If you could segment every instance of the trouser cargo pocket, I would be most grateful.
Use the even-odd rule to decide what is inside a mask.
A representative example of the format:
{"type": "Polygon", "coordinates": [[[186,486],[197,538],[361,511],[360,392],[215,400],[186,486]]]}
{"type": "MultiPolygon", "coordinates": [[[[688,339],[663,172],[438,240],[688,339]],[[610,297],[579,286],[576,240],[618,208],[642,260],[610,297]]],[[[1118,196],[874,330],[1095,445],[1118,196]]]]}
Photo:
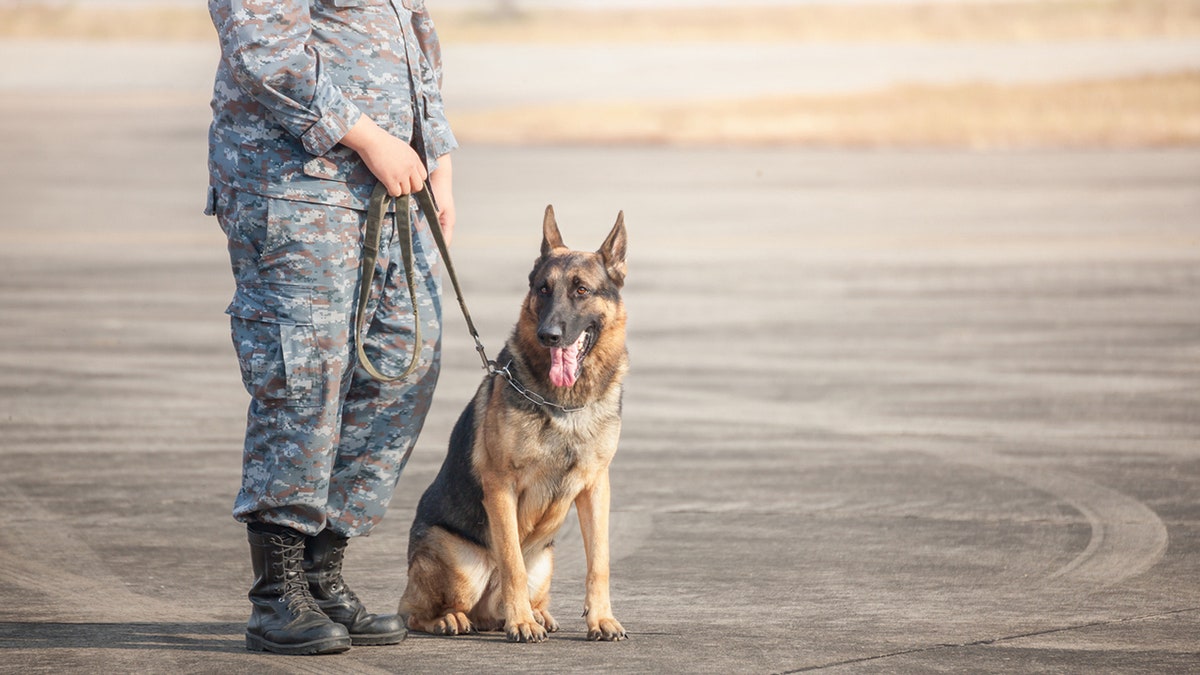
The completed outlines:
{"type": "Polygon", "coordinates": [[[255,400],[265,406],[307,407],[320,405],[323,394],[322,360],[320,356],[317,331],[312,316],[312,289],[305,286],[271,284],[262,286],[239,287],[227,311],[231,318],[231,333],[245,387],[255,400]]]}

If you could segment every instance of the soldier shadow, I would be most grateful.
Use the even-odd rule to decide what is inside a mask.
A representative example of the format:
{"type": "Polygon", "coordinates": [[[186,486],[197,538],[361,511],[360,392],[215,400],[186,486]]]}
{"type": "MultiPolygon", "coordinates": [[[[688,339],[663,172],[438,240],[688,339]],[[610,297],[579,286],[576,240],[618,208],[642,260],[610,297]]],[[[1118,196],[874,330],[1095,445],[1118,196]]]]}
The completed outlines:
{"type": "Polygon", "coordinates": [[[42,622],[30,621],[10,622],[0,621],[0,652],[8,650],[75,649],[101,647],[111,649],[150,650],[171,650],[205,652],[245,652],[244,622],[232,623],[207,622],[181,623],[158,622],[136,623],[42,622]]]}

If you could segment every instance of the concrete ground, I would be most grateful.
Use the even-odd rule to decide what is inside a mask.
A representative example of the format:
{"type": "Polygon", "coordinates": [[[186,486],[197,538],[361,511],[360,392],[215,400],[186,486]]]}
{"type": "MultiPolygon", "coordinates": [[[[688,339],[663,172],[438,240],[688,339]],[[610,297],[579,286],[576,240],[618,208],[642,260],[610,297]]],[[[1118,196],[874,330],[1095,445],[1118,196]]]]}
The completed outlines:
{"type": "MultiPolygon", "coordinates": [[[[615,148],[466,148],[456,158],[460,226],[454,253],[474,315],[493,354],[514,321],[546,202],[554,204],[568,244],[592,249],[623,208],[630,233],[630,375],[622,446],[613,467],[613,604],[632,639],[599,645],[583,640],[581,543],[570,524],[561,535],[553,608],[564,629],[543,645],[511,645],[495,634],[450,639],[414,636],[404,644],[313,659],[252,654],[242,647],[250,568],[243,530],[228,515],[237,484],[245,401],[222,313],[233,287],[216,223],[203,216],[205,96],[63,97],[5,93],[0,110],[0,504],[8,517],[0,532],[0,672],[358,672],[1195,672],[1200,661],[1200,151],[1024,152],[1011,153],[758,151],[615,148]]],[[[386,522],[349,551],[348,578],[374,610],[390,611],[403,589],[406,535],[417,497],[437,469],[452,422],[482,375],[462,323],[453,313],[447,325],[444,375],[430,419],[386,522]]]]}

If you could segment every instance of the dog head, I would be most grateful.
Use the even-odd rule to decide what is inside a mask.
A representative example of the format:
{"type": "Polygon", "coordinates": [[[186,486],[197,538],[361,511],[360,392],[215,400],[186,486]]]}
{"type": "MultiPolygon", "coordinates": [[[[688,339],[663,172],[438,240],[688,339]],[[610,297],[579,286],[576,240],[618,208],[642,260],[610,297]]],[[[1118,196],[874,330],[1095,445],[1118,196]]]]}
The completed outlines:
{"type": "Polygon", "coordinates": [[[571,387],[577,382],[589,354],[614,340],[607,339],[606,331],[619,330],[620,336],[612,336],[623,350],[624,309],[620,294],[626,275],[626,233],[622,212],[600,248],[594,252],[575,251],[564,246],[552,206],[547,206],[544,217],[541,253],[529,277],[529,290],[525,310],[531,315],[526,319],[529,325],[536,328],[536,341],[548,354],[548,379],[554,387],[571,387]]]}

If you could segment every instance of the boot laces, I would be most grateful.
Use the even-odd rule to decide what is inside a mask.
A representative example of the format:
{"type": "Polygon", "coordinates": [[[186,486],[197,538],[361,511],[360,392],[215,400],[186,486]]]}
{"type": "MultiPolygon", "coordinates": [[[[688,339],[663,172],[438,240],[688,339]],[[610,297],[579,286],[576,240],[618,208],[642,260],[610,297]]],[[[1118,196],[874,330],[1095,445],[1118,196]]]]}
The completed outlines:
{"type": "Polygon", "coordinates": [[[304,610],[320,611],[319,607],[310,592],[306,576],[303,571],[304,539],[302,538],[297,541],[289,543],[285,540],[279,550],[280,558],[277,563],[282,567],[283,586],[282,597],[287,600],[287,606],[290,611],[298,613],[304,610]]]}
{"type": "Polygon", "coordinates": [[[356,594],[346,583],[342,575],[342,566],[347,542],[339,542],[332,547],[326,567],[330,576],[328,589],[332,593],[341,595],[348,601],[357,604],[361,602],[356,594]]]}

